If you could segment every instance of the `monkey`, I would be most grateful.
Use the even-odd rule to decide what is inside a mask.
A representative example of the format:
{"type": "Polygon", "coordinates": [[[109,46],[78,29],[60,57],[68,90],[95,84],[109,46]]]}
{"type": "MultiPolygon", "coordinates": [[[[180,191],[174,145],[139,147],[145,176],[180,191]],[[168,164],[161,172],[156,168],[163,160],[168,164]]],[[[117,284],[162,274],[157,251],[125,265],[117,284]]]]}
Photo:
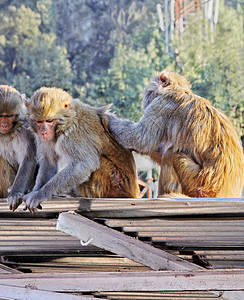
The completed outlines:
{"type": "Polygon", "coordinates": [[[161,166],[158,190],[158,197],[177,197],[210,198],[241,197],[244,178],[244,166],[243,151],[237,134],[233,126],[225,114],[214,106],[206,99],[194,94],[191,89],[190,84],[184,76],[166,70],[156,74],[144,91],[142,103],[143,115],[138,123],[117,118],[113,113],[109,117],[109,128],[112,134],[119,143],[127,149],[130,149],[149,156],[161,166]]]}
{"type": "Polygon", "coordinates": [[[24,196],[24,200],[26,203],[25,209],[34,213],[39,208],[41,208],[40,203],[47,200],[54,195],[65,193],[75,190],[78,196],[97,198],[136,198],[139,191],[135,164],[133,156],[131,151],[123,148],[113,137],[108,130],[108,118],[109,112],[108,107],[96,108],[82,102],[81,100],[73,98],[69,93],[61,89],[53,87],[42,87],[35,91],[29,102],[26,102],[30,127],[36,136],[37,154],[39,169],[35,185],[32,192],[24,196]]]}
{"type": "Polygon", "coordinates": [[[37,167],[35,154],[36,153],[34,134],[28,129],[28,125],[26,121],[26,108],[24,102],[25,96],[20,94],[15,88],[7,85],[0,85],[0,197],[7,197],[10,210],[14,210],[21,204],[23,195],[31,190],[34,185],[35,172],[37,167]]]}

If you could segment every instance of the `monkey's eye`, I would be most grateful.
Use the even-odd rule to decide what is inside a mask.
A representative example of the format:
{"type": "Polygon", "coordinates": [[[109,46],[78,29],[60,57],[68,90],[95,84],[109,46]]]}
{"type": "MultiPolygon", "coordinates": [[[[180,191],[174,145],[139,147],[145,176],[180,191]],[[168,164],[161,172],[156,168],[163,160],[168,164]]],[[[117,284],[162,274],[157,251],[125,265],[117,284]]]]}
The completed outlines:
{"type": "Polygon", "coordinates": [[[18,116],[13,114],[11,115],[0,115],[0,117],[11,118],[16,116],[18,116]]]}
{"type": "Polygon", "coordinates": [[[51,123],[56,120],[53,119],[49,119],[45,121],[48,123],[51,123]]]}

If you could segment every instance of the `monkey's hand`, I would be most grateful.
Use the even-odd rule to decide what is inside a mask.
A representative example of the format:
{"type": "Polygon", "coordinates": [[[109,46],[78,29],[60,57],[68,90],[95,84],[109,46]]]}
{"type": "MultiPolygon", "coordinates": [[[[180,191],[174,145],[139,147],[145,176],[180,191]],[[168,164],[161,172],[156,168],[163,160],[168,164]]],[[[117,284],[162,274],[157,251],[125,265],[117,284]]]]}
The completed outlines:
{"type": "Polygon", "coordinates": [[[17,192],[13,193],[11,191],[7,198],[7,201],[9,205],[9,209],[14,211],[15,210],[16,210],[18,206],[22,203],[22,198],[23,200],[24,193],[20,192],[17,192]]]}
{"type": "Polygon", "coordinates": [[[27,210],[27,209],[32,213],[38,212],[37,211],[37,209],[42,209],[42,205],[41,207],[40,203],[45,200],[45,197],[42,196],[39,191],[32,191],[32,192],[28,194],[23,197],[23,201],[25,202],[25,206],[23,210],[27,210]]]}

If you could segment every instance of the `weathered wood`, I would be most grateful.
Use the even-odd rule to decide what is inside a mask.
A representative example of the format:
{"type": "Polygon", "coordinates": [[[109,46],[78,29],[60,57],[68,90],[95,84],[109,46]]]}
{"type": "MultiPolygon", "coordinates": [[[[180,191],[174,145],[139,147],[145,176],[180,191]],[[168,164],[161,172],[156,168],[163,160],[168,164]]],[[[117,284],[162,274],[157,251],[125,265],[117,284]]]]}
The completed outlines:
{"type": "Polygon", "coordinates": [[[122,292],[98,292],[93,295],[99,297],[97,298],[108,297],[109,299],[124,300],[154,300],[167,300],[171,299],[176,300],[197,300],[195,299],[202,300],[211,300],[216,299],[221,300],[225,299],[221,297],[222,292],[218,293],[215,295],[212,293],[205,291],[191,291],[169,292],[133,292],[129,291],[129,292],[124,291],[122,292]]]}
{"type": "MultiPolygon", "coordinates": [[[[244,215],[244,198],[207,198],[167,199],[160,199],[156,198],[148,199],[115,199],[93,198],[93,199],[78,197],[54,197],[43,203],[43,210],[37,212],[36,216],[41,217],[46,217],[57,216],[58,213],[63,211],[74,210],[81,212],[86,215],[92,217],[139,217],[162,216],[193,215],[228,215],[232,214],[237,215],[244,215]]],[[[22,205],[14,212],[9,211],[6,199],[0,199],[0,215],[7,216],[13,216],[34,218],[33,214],[27,212],[23,212],[22,205]]]]}
{"type": "Polygon", "coordinates": [[[227,199],[217,198],[195,199],[192,198],[188,200],[176,199],[126,199],[122,200],[102,199],[92,199],[89,205],[89,200],[80,204],[80,209],[84,215],[91,217],[135,217],[167,216],[188,215],[221,215],[219,214],[228,215],[232,214],[239,215],[244,215],[244,198],[227,199]]]}
{"type": "Polygon", "coordinates": [[[19,272],[19,271],[6,266],[2,264],[0,264],[0,274],[18,274],[22,272],[19,272]]]}
{"type": "Polygon", "coordinates": [[[169,246],[181,247],[183,249],[186,247],[193,247],[194,250],[195,246],[198,250],[201,247],[213,247],[214,250],[217,247],[223,247],[221,248],[228,247],[237,248],[237,250],[244,249],[244,241],[232,240],[213,240],[215,239],[205,241],[204,238],[196,240],[186,238],[179,238],[181,237],[173,238],[171,240],[170,236],[167,240],[165,237],[148,237],[148,240],[152,241],[154,243],[163,243],[169,246]]]}
{"type": "Polygon", "coordinates": [[[11,285],[0,285],[0,297],[4,297],[13,299],[24,300],[31,300],[35,299],[48,300],[52,299],[53,300],[88,300],[92,298],[90,297],[83,296],[77,295],[65,294],[53,292],[38,289],[35,289],[27,287],[18,287],[11,285]]]}
{"type": "Polygon", "coordinates": [[[27,286],[42,290],[61,292],[79,292],[102,291],[185,291],[205,291],[209,290],[214,291],[243,291],[244,287],[244,270],[189,270],[187,271],[160,271],[138,272],[108,272],[86,273],[82,273],[26,274],[0,275],[0,285],[11,285],[13,284],[17,287],[23,287],[27,286]]]}
{"type": "Polygon", "coordinates": [[[190,216],[186,218],[173,218],[169,217],[159,218],[144,218],[114,219],[101,219],[100,221],[104,222],[107,226],[111,227],[140,226],[150,226],[154,227],[158,226],[163,227],[161,226],[172,228],[170,227],[175,227],[179,228],[179,223],[181,227],[185,228],[188,226],[192,228],[196,227],[197,228],[202,227],[217,226],[221,227],[226,225],[231,226],[244,226],[244,217],[234,218],[220,218],[212,217],[196,218],[190,216]]]}
{"type": "Polygon", "coordinates": [[[61,213],[57,222],[57,230],[61,230],[86,242],[89,242],[94,245],[101,248],[123,256],[143,264],[155,270],[165,269],[169,270],[171,269],[175,270],[190,269],[199,269],[199,267],[195,265],[180,259],[175,256],[130,237],[127,236],[117,231],[96,223],[95,222],[74,213],[61,213]]]}

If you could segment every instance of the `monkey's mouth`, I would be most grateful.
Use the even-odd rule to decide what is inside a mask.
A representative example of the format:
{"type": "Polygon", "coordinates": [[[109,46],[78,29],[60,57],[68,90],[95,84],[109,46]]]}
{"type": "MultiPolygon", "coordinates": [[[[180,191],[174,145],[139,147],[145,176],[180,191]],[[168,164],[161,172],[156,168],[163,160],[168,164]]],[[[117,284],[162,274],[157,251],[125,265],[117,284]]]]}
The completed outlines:
{"type": "Polygon", "coordinates": [[[8,127],[10,126],[0,126],[0,133],[5,134],[9,132],[11,128],[8,127]]]}
{"type": "Polygon", "coordinates": [[[54,137],[53,136],[52,134],[51,136],[47,134],[41,134],[39,135],[41,139],[48,142],[48,141],[52,141],[54,137]]]}

